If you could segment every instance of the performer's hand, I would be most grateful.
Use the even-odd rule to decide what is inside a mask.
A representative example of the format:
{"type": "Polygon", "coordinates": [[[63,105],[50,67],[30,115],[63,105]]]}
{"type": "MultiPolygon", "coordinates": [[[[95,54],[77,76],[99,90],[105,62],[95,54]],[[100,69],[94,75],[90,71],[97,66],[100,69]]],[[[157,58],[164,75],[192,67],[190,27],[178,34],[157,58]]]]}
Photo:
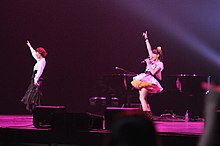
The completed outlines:
{"type": "Polygon", "coordinates": [[[145,59],[146,63],[149,64],[150,64],[150,60],[151,62],[150,58],[145,59]]]}
{"type": "Polygon", "coordinates": [[[145,32],[143,32],[144,39],[147,40],[148,39],[148,35],[146,30],[145,32]]]}
{"type": "Polygon", "coordinates": [[[27,44],[30,48],[31,46],[31,45],[29,41],[27,39],[27,44]]]}
{"type": "Polygon", "coordinates": [[[39,83],[35,83],[35,84],[37,87],[41,85],[39,83]]]}

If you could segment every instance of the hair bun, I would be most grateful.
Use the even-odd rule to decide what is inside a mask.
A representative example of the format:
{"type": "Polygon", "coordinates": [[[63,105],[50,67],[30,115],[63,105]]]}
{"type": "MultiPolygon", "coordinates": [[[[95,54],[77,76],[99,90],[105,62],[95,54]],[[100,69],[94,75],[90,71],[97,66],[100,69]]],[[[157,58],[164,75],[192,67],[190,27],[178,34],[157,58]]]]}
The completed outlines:
{"type": "Polygon", "coordinates": [[[161,52],[162,50],[161,46],[159,46],[156,48],[158,52],[161,52]]]}

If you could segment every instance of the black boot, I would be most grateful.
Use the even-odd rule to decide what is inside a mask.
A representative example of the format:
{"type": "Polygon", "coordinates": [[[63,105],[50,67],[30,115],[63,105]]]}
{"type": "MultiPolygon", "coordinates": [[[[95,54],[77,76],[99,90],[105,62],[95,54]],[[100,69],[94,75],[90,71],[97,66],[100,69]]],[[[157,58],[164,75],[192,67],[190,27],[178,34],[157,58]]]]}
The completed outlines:
{"type": "Polygon", "coordinates": [[[153,115],[151,111],[144,111],[144,114],[151,120],[153,120],[153,115]]]}

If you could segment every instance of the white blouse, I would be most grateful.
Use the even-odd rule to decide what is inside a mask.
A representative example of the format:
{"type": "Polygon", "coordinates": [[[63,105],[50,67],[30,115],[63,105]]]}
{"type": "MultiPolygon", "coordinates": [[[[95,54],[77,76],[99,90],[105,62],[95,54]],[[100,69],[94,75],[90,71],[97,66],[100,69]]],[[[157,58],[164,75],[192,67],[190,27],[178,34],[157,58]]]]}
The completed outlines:
{"type": "Polygon", "coordinates": [[[36,84],[39,80],[39,79],[41,76],[46,65],[46,61],[45,58],[43,58],[39,60],[36,55],[36,52],[31,46],[30,49],[32,55],[37,62],[36,63],[34,66],[33,70],[37,70],[37,71],[34,77],[34,83],[36,84]]]}

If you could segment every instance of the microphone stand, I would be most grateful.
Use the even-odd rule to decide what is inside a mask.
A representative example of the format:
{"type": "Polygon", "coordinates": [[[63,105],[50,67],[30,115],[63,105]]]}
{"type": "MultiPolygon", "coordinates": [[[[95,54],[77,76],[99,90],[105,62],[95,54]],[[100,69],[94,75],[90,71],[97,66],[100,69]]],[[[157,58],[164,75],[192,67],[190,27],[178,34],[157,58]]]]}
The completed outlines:
{"type": "Polygon", "coordinates": [[[116,70],[120,70],[124,72],[126,74],[123,74],[123,84],[125,91],[125,95],[126,101],[125,105],[124,103],[122,107],[125,107],[130,108],[131,107],[130,100],[129,100],[127,92],[128,92],[127,77],[127,76],[131,76],[131,74],[136,74],[132,72],[130,72],[124,69],[119,67],[115,67],[116,70]]]}

